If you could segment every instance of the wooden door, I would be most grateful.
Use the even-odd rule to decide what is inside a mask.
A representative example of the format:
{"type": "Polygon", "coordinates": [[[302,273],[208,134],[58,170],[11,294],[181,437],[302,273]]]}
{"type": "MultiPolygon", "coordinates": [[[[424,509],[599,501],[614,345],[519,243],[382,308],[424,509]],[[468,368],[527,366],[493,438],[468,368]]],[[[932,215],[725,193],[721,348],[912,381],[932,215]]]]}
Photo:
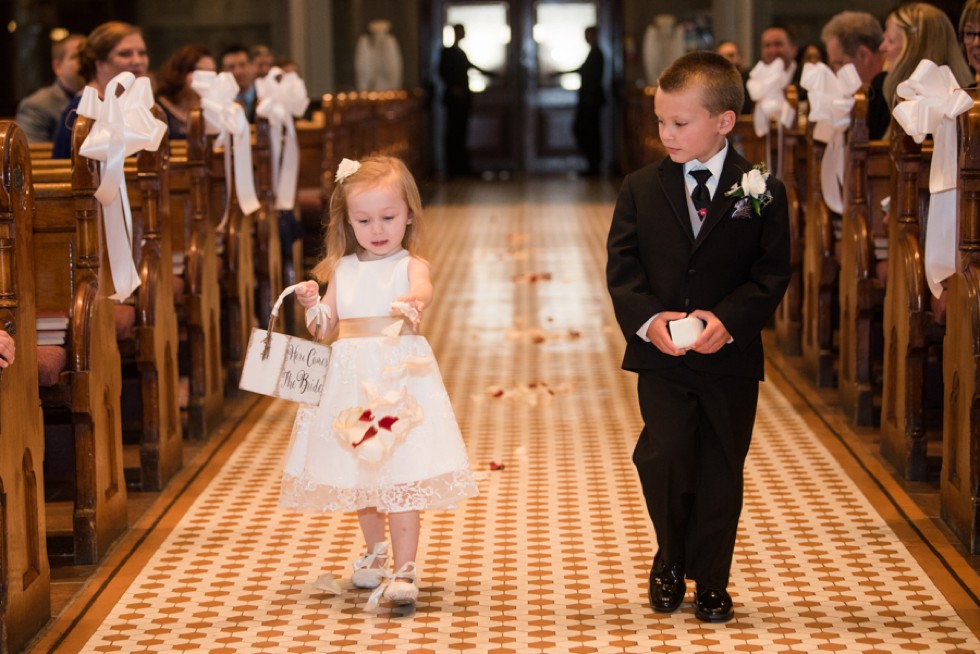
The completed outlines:
{"type": "Polygon", "coordinates": [[[580,154],[572,131],[578,96],[579,74],[557,74],[579,68],[590,50],[584,36],[585,27],[597,25],[598,44],[605,58],[603,85],[607,101],[601,113],[600,129],[604,168],[612,163],[612,125],[615,113],[609,100],[614,57],[611,45],[616,28],[614,7],[619,3],[596,0],[516,0],[492,2],[465,0],[434,0],[431,5],[429,28],[432,38],[422,40],[433,44],[429,56],[432,83],[435,90],[433,144],[438,170],[446,171],[447,108],[441,100],[444,90],[438,74],[442,47],[452,44],[452,24],[463,24],[466,34],[459,44],[473,64],[493,74],[487,76],[476,70],[470,70],[471,101],[466,145],[471,167],[475,173],[497,172],[501,173],[585,171],[586,159],[580,154]]]}

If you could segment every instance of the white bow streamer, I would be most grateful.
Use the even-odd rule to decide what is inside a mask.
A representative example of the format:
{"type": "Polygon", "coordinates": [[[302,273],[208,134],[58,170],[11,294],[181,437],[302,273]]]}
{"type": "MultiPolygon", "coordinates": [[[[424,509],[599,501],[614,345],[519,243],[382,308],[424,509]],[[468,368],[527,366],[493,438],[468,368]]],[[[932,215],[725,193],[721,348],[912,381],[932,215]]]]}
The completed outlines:
{"type": "Polygon", "coordinates": [[[137,79],[131,72],[122,72],[111,80],[105,88],[104,100],[100,100],[95,87],[86,87],[79,105],[78,114],[94,120],[92,128],[79,150],[79,154],[99,162],[101,182],[94,195],[103,207],[104,229],[111,273],[115,292],[110,298],[119,301],[127,299],[141,283],[133,258],[133,235],[131,211],[126,188],[124,166],[124,158],[143,150],[156,151],[167,129],[166,124],[154,117],[150,110],[155,103],[149,79],[145,77],[137,79]],[[120,86],[123,90],[117,98],[120,86]]]}
{"type": "Polygon", "coordinates": [[[845,133],[849,127],[854,101],[854,93],[863,85],[853,64],[846,64],[836,74],[823,62],[815,64],[808,63],[803,66],[800,85],[807,89],[810,108],[808,119],[815,123],[813,138],[827,144],[821,164],[821,184],[824,200],[830,210],[836,213],[843,213],[843,196],[842,192],[845,155],[845,133]]]}
{"type": "Polygon", "coordinates": [[[275,210],[291,210],[294,206],[298,181],[299,147],[293,117],[302,117],[310,103],[304,81],[295,72],[285,73],[278,67],[273,67],[265,77],[255,80],[258,102],[256,114],[269,120],[270,131],[272,166],[272,182],[275,193],[275,210]]]}
{"type": "Polygon", "coordinates": [[[960,86],[948,66],[938,66],[932,61],[922,60],[908,80],[898,85],[897,95],[904,100],[893,109],[893,115],[906,133],[919,144],[931,133],[933,137],[933,150],[929,181],[930,199],[926,228],[925,269],[927,281],[934,296],[939,297],[942,290],[941,282],[956,271],[956,257],[958,245],[957,222],[957,136],[956,117],[973,107],[973,100],[960,86]]]}
{"type": "Polygon", "coordinates": [[[234,183],[238,204],[246,215],[257,211],[260,206],[255,190],[252,164],[250,128],[243,107],[234,100],[240,88],[231,73],[216,73],[212,71],[194,71],[192,75],[192,88],[200,95],[207,134],[216,134],[215,144],[224,148],[226,183],[226,208],[217,231],[224,231],[228,216],[231,187],[234,183]]]}
{"type": "Polygon", "coordinates": [[[785,88],[791,81],[792,74],[786,70],[782,59],[778,58],[769,64],[758,62],[750,72],[746,87],[755,104],[753,120],[756,135],[761,137],[769,133],[770,121],[775,118],[779,124],[787,128],[792,126],[796,117],[792,107],[785,97],[785,88]]]}

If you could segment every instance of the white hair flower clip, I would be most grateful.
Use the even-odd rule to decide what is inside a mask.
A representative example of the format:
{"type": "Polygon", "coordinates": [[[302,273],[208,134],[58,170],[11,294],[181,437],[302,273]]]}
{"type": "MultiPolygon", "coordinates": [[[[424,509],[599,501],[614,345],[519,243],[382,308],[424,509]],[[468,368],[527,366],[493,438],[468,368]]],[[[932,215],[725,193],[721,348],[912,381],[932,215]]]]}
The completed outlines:
{"type": "Polygon", "coordinates": [[[342,182],[351,175],[355,173],[360,169],[361,165],[358,161],[345,158],[344,157],[338,167],[335,178],[335,181],[339,183],[342,182]]]}

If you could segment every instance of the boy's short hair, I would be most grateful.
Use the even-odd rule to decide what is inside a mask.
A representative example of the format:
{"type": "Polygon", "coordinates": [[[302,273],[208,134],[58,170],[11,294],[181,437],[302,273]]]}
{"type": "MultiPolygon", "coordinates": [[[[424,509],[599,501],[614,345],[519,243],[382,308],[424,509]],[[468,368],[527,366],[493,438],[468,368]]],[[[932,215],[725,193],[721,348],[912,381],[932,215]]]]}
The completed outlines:
{"type": "Polygon", "coordinates": [[[740,112],[744,102],[745,92],[741,72],[725,58],[717,53],[705,51],[697,51],[686,54],[674,61],[658,78],[658,87],[666,92],[671,93],[693,88],[701,89],[702,104],[712,116],[727,111],[740,112]]]}

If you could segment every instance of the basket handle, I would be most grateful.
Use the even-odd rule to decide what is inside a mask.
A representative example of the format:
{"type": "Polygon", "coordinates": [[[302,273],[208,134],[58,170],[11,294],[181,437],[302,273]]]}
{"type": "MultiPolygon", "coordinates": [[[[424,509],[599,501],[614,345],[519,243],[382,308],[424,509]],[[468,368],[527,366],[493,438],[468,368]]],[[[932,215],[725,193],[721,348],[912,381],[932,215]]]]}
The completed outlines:
{"type": "Polygon", "coordinates": [[[279,310],[285,298],[303,284],[305,282],[300,282],[284,289],[273,306],[270,316],[267,332],[263,342],[264,347],[261,356],[262,360],[266,360],[269,355],[271,347],[271,336],[275,329],[276,318],[278,318],[279,310]]]}

